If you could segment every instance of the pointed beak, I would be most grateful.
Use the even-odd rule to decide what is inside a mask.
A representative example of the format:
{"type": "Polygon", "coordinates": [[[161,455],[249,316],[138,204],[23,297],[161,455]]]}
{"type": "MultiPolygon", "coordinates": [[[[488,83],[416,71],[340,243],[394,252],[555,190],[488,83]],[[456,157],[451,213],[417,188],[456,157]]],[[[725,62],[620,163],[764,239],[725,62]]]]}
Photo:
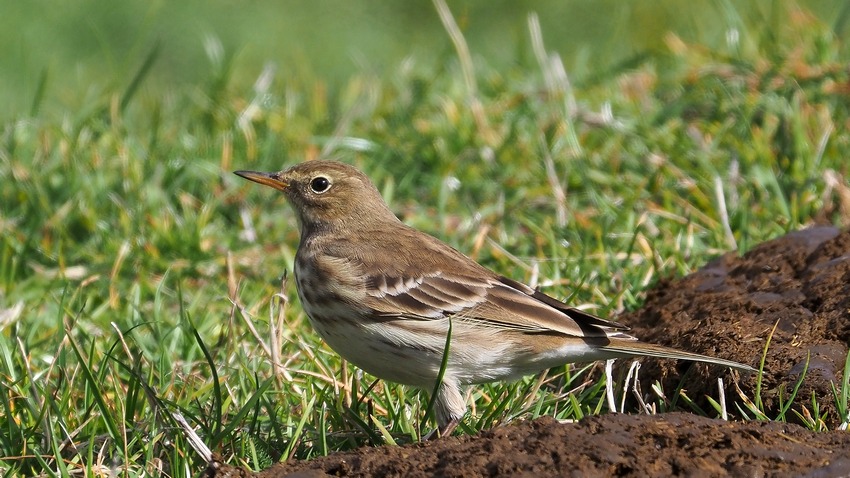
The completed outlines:
{"type": "Polygon", "coordinates": [[[251,171],[234,171],[234,174],[257,183],[265,185],[284,192],[288,185],[289,184],[281,179],[280,173],[267,173],[251,171]]]}

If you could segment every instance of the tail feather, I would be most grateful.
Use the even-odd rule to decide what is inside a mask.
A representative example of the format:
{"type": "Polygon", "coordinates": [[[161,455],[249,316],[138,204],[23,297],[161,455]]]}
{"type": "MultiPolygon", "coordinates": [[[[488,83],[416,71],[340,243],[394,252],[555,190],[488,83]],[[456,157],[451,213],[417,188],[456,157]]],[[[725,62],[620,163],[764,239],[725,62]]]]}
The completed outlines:
{"type": "Polygon", "coordinates": [[[605,350],[617,354],[622,354],[623,357],[644,356],[701,362],[706,363],[729,367],[738,370],[748,372],[756,372],[757,370],[752,367],[734,361],[722,359],[653,344],[638,342],[629,342],[614,341],[602,347],[605,350]]]}

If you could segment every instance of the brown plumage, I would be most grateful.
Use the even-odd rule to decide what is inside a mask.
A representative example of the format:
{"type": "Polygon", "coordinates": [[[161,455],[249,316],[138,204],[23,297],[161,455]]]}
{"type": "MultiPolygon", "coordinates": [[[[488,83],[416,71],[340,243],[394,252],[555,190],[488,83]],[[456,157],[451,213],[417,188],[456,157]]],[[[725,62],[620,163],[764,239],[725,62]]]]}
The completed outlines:
{"type": "Polygon", "coordinates": [[[296,210],[301,228],[301,241],[296,255],[295,274],[299,298],[313,326],[334,351],[364,370],[383,379],[433,390],[441,367],[448,330],[451,321],[450,354],[434,406],[441,436],[451,432],[467,410],[461,391],[463,385],[511,379],[568,363],[634,356],[649,356],[705,362],[750,371],[754,369],[743,364],[641,342],[626,333],[627,327],[578,310],[528,286],[492,272],[441,241],[399,222],[369,179],[354,167],[331,161],[309,161],[277,173],[237,171],[237,175],[282,191],[296,210]]]}

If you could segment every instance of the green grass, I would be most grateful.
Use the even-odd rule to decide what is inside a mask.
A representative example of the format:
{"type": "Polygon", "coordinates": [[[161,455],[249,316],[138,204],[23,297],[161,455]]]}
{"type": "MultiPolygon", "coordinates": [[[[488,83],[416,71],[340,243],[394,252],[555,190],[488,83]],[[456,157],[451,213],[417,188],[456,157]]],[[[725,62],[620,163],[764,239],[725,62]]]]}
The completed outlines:
{"type": "MultiPolygon", "coordinates": [[[[259,86],[225,59],[213,62],[209,75],[185,87],[146,89],[167,49],[147,48],[120,83],[92,96],[56,84],[50,73],[34,86],[29,109],[4,124],[0,144],[0,468],[8,475],[98,475],[114,469],[118,475],[195,476],[201,462],[170,414],[181,412],[214,453],[257,470],[285,457],[308,458],[364,444],[413,441],[430,429],[427,395],[368,377],[340,360],[309,328],[291,282],[280,280],[291,267],[299,235],[293,213],[280,197],[231,175],[233,169],[272,170],[324,154],[364,168],[405,222],[433,234],[508,277],[535,282],[546,291],[605,316],[641,305],[643,293],[657,278],[689,273],[715,255],[736,247],[742,250],[822,218],[846,223],[839,196],[847,187],[848,58],[841,18],[829,24],[785,3],[776,24],[738,21],[739,43],[692,44],[670,34],[657,49],[587,72],[573,85],[560,80],[551,63],[532,60],[496,68],[477,56],[469,62],[449,48],[434,63],[398,62],[379,74],[363,69],[333,88],[308,76],[259,86]],[[76,97],[70,110],[40,107],[48,95],[76,97]],[[843,179],[828,187],[832,174],[843,179]]],[[[460,430],[471,433],[509,420],[547,415],[572,420],[607,410],[599,369],[566,367],[510,384],[492,384],[472,389],[472,410],[460,430]]],[[[818,426],[817,403],[790,411],[818,426]]],[[[847,373],[834,394],[840,410],[847,411],[847,373]]],[[[715,12],[737,19],[734,5],[718,1],[715,12]]],[[[533,60],[531,35],[515,46],[533,60]]]]}

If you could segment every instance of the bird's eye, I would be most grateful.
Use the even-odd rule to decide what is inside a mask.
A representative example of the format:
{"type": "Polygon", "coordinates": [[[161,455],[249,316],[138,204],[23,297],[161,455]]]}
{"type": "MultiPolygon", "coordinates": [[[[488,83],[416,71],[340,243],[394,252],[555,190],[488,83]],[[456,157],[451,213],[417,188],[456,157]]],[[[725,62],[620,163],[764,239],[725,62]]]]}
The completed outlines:
{"type": "Polygon", "coordinates": [[[323,176],[317,176],[311,180],[310,185],[311,190],[315,193],[320,194],[326,192],[330,188],[331,184],[330,180],[323,176]]]}

